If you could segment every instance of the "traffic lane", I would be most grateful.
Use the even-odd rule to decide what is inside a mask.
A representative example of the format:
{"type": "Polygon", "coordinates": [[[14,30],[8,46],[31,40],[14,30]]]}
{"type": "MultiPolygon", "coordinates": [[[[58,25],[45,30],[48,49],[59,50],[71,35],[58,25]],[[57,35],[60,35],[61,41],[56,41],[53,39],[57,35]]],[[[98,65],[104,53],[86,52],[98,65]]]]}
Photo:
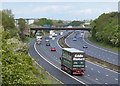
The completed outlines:
{"type": "MultiPolygon", "coordinates": [[[[107,77],[107,76],[115,76],[115,78],[113,80],[111,80],[111,83],[117,83],[117,79],[118,79],[118,74],[114,74],[114,72],[113,73],[111,72],[112,74],[109,75],[105,74],[103,75],[105,77],[106,76],[107,77]],[[115,82],[114,82],[115,81],[115,82]]],[[[72,43],[72,41],[70,41],[68,43],[70,45],[70,47],[75,47],[75,48],[78,48],[79,50],[78,45],[76,46],[76,44],[75,43],[72,43]]],[[[97,71],[101,71],[102,70],[103,71],[103,73],[111,73],[107,71],[105,71],[103,69],[100,69],[98,70],[99,67],[95,68],[94,69],[97,69],[97,71]]],[[[93,66],[91,66],[91,69],[93,66]]],[[[109,80],[108,83],[109,83],[109,80]]],[[[90,76],[88,75],[88,76],[90,76]]],[[[93,70],[93,69],[92,69],[93,70]]],[[[89,72],[88,73],[89,73],[89,72]]],[[[99,72],[98,73],[99,73],[99,72]]],[[[98,75],[99,76],[99,75],[98,75]]],[[[99,78],[99,77],[98,77],[99,78]]],[[[112,78],[112,77],[111,77],[112,78]]],[[[102,79],[102,78],[101,79],[102,79]]],[[[107,78],[106,78],[107,79],[107,78]]],[[[107,81],[106,81],[107,82],[107,81]]]]}
{"type": "MultiPolygon", "coordinates": [[[[111,55],[109,55],[106,53],[102,51],[96,50],[88,46],[87,50],[86,48],[83,48],[83,44],[85,43],[82,43],[78,38],[77,41],[73,41],[71,37],[70,39],[67,39],[72,41],[68,41],[72,43],[71,44],[75,43],[77,45],[75,47],[78,49],[85,51],[88,55],[98,58],[102,60],[107,61],[113,64],[118,64],[118,58],[115,59],[111,58],[110,59],[111,55]],[[98,53],[99,53],[99,54],[98,55],[98,53]]],[[[70,43],[69,44],[70,46],[70,43]]],[[[114,57],[115,57],[115,56],[114,55],[114,57]]]]}
{"type": "MultiPolygon", "coordinates": [[[[51,51],[46,48],[48,47],[44,48],[46,47],[37,47],[38,52],[42,53],[40,54],[43,55],[45,59],[46,59],[60,69],[61,68],[60,64],[61,65],[60,63],[59,56],[61,56],[56,53],[58,52],[52,52],[51,51]],[[50,55],[50,53],[54,54],[52,55],[50,55]],[[43,50],[38,50],[41,49],[43,50]],[[55,59],[58,58],[57,60],[55,59]],[[47,50],[48,50],[48,51],[47,52],[47,50]],[[54,56],[55,56],[55,57],[54,58],[54,56]]],[[[78,80],[84,81],[82,82],[86,82],[90,84],[98,84],[100,83],[92,79],[87,78],[83,76],[80,76],[81,78],[82,79],[78,78],[78,80]]],[[[74,83],[73,82],[73,84],[74,84],[74,83]]]]}
{"type": "Polygon", "coordinates": [[[118,54],[114,52],[108,50],[104,48],[97,45],[97,47],[94,43],[90,44],[88,41],[87,36],[88,35],[86,31],[85,30],[85,34],[86,38],[82,40],[85,42],[89,45],[97,49],[98,49],[99,55],[100,57],[100,53],[105,59],[108,59],[105,61],[108,61],[112,63],[117,65],[118,63],[118,54]],[[104,57],[105,54],[106,57],[104,57]]]}
{"type": "MultiPolygon", "coordinates": [[[[95,44],[87,39],[85,39],[86,42],[92,45],[96,45],[94,46],[104,50],[105,51],[109,52],[110,53],[118,55],[118,51],[113,51],[106,48],[100,46],[96,44],[95,44]]],[[[85,34],[87,38],[88,36],[88,32],[85,31],[85,34]]]]}
{"type": "MultiPolygon", "coordinates": [[[[50,74],[62,82],[62,83],[67,84],[67,86],[69,86],[69,84],[73,84],[74,83],[74,84],[81,84],[83,86],[83,84],[81,84],[81,83],[69,77],[69,76],[59,70],[53,67],[52,65],[49,64],[48,62],[45,61],[44,59],[43,59],[38,55],[38,53],[35,51],[34,46],[31,44],[29,49],[29,54],[30,54],[30,56],[32,56],[33,59],[35,59],[36,61],[42,68],[44,68],[44,70],[51,74],[50,74]],[[36,58],[39,58],[36,60],[36,58]],[[63,77],[60,76],[63,76],[63,77]],[[63,78],[64,77],[64,78],[63,78]]],[[[35,42],[33,41],[34,44],[35,42]]]]}
{"type": "MultiPolygon", "coordinates": [[[[95,80],[97,81],[97,80],[100,80],[98,78],[92,77],[95,78],[95,80]]],[[[92,81],[93,79],[90,78],[92,81]]],[[[92,74],[93,75],[96,73],[92,74]]],[[[54,53],[55,54],[55,52],[54,53]]],[[[87,70],[89,70],[87,69],[87,70]]],[[[46,50],[46,49],[45,49],[46,50]]],[[[53,57],[53,56],[52,56],[53,57]]],[[[56,56],[55,57],[56,57],[56,56]]],[[[52,58],[53,59],[53,58],[52,58]]],[[[87,73],[86,73],[87,74],[87,73]]],[[[86,76],[87,77],[87,76],[86,76]]],[[[85,78],[86,79],[86,78],[85,78]]],[[[87,79],[88,79],[88,78],[87,79]]],[[[87,81],[88,81],[88,80],[87,81]]]]}
{"type": "MultiPolygon", "coordinates": [[[[56,40],[48,39],[50,42],[50,46],[53,47],[56,45],[58,45],[58,41],[59,39],[67,34],[73,30],[68,30],[70,31],[62,31],[58,32],[58,34],[57,32],[58,36],[55,37],[55,39],[56,40]],[[63,32],[63,35],[58,35],[61,33],[59,32],[63,32]],[[57,42],[56,43],[56,41],[57,41],[57,42]]],[[[58,52],[59,54],[63,53],[61,51],[61,48],[59,47],[57,47],[57,51],[55,52],[58,52]]],[[[49,36],[50,35],[46,36],[42,39],[43,44],[46,44],[47,42],[46,43],[44,38],[49,36]]]]}
{"type": "Polygon", "coordinates": [[[57,60],[59,60],[59,58],[55,56],[55,55],[51,53],[50,48],[51,47],[46,47],[45,49],[45,46],[40,45],[36,45],[36,48],[41,55],[45,57],[44,58],[48,60],[49,62],[54,63],[55,63],[57,67],[60,67],[60,64],[57,64],[61,62],[57,60]]]}
{"type": "MultiPolygon", "coordinates": [[[[93,69],[91,70],[91,68],[88,67],[85,72],[85,75],[84,76],[87,77],[87,78],[83,78],[88,80],[86,80],[87,82],[91,82],[91,80],[92,80],[98,84],[99,82],[96,81],[100,81],[103,82],[103,84],[108,83],[110,84],[109,82],[110,80],[108,82],[106,81],[104,82],[104,79],[103,79],[104,77],[101,77],[101,76],[98,71],[93,71],[93,69]],[[91,73],[93,73],[91,74],[91,73]],[[91,76],[89,77],[89,76],[91,76]],[[93,77],[91,78],[91,77],[93,77]],[[90,78],[88,79],[88,78],[90,78]],[[88,81],[89,80],[89,81],[88,81]]],[[[56,52],[52,52],[54,54],[54,58],[53,58],[53,56],[51,57],[51,59],[56,59],[57,56],[58,60],[55,61],[59,62],[60,60],[59,60],[59,56],[60,54],[58,55],[56,52]]],[[[43,51],[47,52],[49,56],[49,53],[46,50],[49,50],[46,48],[43,51]]],[[[111,82],[113,84],[114,82],[112,79],[111,82]]],[[[56,45],[56,49],[58,47],[58,45],[56,45]]],[[[54,61],[50,61],[54,63],[54,61]]],[[[87,63],[88,65],[91,65],[87,63]]],[[[57,63],[55,63],[57,65],[57,63]]],[[[50,52],[51,53],[51,51],[50,52]]],[[[43,45],[44,46],[44,45],[43,45]]],[[[42,48],[43,49],[43,48],[42,48]]],[[[50,58],[50,57],[49,57],[50,58]]],[[[47,58],[46,58],[47,59],[47,58]]],[[[104,76],[104,75],[103,75],[104,76]]],[[[78,78],[78,77],[77,77],[78,78]]],[[[81,78],[82,79],[82,78],[81,78]]],[[[116,84],[116,83],[115,83],[116,84]]]]}
{"type": "MultiPolygon", "coordinates": [[[[89,55],[94,57],[99,58],[106,61],[110,62],[114,64],[118,64],[118,58],[116,54],[116,57],[115,55],[113,59],[113,54],[109,54],[105,52],[104,52],[101,50],[97,48],[97,50],[95,47],[95,49],[91,46],[90,46],[84,42],[82,38],[77,38],[77,41],[73,41],[72,38],[74,38],[75,34],[74,32],[73,34],[72,34],[67,38],[65,39],[70,41],[68,42],[73,42],[70,44],[75,43],[76,43],[76,48],[79,49],[83,50],[89,55]],[[83,49],[83,47],[82,46],[86,44],[88,47],[87,49],[83,49]],[[77,47],[77,45],[78,45],[78,46],[77,47]]],[[[78,37],[80,37],[79,34],[78,37]]]]}
{"type": "Polygon", "coordinates": [[[95,64],[91,65],[91,63],[87,62],[86,62],[88,70],[89,69],[86,73],[89,75],[86,75],[93,78],[97,81],[99,81],[105,84],[105,83],[112,84],[118,84],[118,73],[113,72],[105,69],[101,67],[99,67],[96,65],[95,64]],[[92,77],[93,74],[98,74],[93,76],[92,77]],[[89,71],[90,69],[91,71],[89,71]],[[90,72],[92,71],[92,73],[90,72]],[[93,67],[93,65],[94,65],[94,66],[93,67]]]}
{"type": "MultiPolygon", "coordinates": [[[[94,66],[92,65],[92,68],[89,67],[90,66],[90,64],[88,66],[89,68],[90,68],[91,71],[88,71],[88,69],[86,69],[86,72],[84,73],[89,74],[87,76],[89,76],[96,80],[96,81],[100,81],[105,84],[105,83],[109,83],[109,84],[117,84],[119,82],[114,79],[118,79],[117,75],[116,78],[113,79],[113,78],[110,78],[109,79],[107,78],[107,74],[104,73],[107,73],[107,71],[104,71],[104,69],[101,69],[99,67],[96,68],[97,70],[92,70],[95,69],[94,66]],[[101,71],[101,70],[105,72],[102,72],[100,75],[98,71],[101,71]],[[102,76],[101,74],[103,74],[102,76]],[[105,80],[103,78],[105,78],[105,80]],[[109,81],[111,81],[110,83],[109,81]],[[110,80],[110,79],[112,79],[110,80]]],[[[108,74],[108,76],[115,76],[115,75],[108,74]]],[[[87,62],[86,62],[86,65],[87,65],[87,62]]]]}

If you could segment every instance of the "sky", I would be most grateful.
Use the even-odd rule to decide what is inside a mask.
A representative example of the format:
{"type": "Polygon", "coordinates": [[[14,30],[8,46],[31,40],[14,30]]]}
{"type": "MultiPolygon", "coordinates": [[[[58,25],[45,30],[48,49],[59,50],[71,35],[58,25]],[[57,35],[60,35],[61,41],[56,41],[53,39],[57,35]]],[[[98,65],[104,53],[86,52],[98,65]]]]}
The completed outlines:
{"type": "Polygon", "coordinates": [[[87,20],[94,19],[98,18],[101,14],[105,13],[114,12],[118,11],[118,2],[114,0],[112,0],[109,2],[106,0],[104,0],[104,2],[97,1],[85,2],[80,1],[75,2],[75,1],[73,2],[72,0],[68,2],[55,2],[54,0],[49,2],[45,0],[46,1],[42,2],[44,0],[37,2],[33,2],[29,0],[29,2],[23,2],[25,1],[18,2],[14,2],[14,0],[10,2],[6,1],[7,2],[2,2],[2,8],[0,8],[0,10],[5,9],[11,9],[13,13],[15,18],[46,18],[60,20],[58,19],[63,20],[87,20]]]}

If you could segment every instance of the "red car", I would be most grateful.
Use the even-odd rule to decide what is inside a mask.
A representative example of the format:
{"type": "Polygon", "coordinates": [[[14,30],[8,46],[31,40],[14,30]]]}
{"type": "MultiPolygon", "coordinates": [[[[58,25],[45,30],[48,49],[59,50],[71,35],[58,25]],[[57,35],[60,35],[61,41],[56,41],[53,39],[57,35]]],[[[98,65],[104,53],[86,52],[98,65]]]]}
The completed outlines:
{"type": "Polygon", "coordinates": [[[51,48],[51,51],[56,51],[56,48],[51,48]]]}

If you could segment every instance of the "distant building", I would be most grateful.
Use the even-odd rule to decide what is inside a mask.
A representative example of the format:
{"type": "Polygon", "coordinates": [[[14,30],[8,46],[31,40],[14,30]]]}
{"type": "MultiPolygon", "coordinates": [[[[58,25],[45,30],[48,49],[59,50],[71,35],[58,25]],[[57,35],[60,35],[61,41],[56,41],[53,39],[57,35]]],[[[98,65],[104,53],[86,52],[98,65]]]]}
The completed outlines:
{"type": "Polygon", "coordinates": [[[90,25],[90,23],[88,22],[86,22],[85,25],[90,25]]]}

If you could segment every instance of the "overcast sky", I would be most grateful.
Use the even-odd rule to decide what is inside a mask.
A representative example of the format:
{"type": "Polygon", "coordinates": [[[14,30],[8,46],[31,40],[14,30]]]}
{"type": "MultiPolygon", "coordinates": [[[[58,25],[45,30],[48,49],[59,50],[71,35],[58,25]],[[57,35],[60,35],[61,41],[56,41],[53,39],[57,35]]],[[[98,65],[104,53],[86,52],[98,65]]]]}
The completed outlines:
{"type": "Polygon", "coordinates": [[[94,19],[101,15],[101,14],[105,13],[118,11],[118,2],[114,2],[114,0],[111,0],[111,2],[94,2],[94,0],[91,2],[69,2],[71,1],[67,2],[2,2],[2,8],[0,10],[5,9],[11,9],[13,13],[15,16],[15,18],[44,18],[42,17],[53,19],[70,20],[79,20],[90,19],[94,19]]]}

